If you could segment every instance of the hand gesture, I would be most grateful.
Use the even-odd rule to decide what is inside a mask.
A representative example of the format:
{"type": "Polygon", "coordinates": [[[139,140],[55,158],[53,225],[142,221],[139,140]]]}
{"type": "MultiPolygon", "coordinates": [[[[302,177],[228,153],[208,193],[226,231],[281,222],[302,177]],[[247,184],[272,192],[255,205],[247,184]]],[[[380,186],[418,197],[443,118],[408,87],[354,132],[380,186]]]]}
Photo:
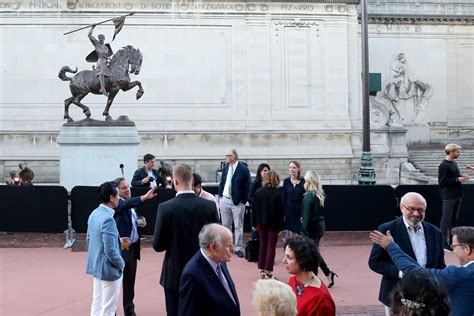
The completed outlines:
{"type": "Polygon", "coordinates": [[[146,200],[152,199],[157,196],[157,192],[156,194],[155,192],[157,188],[156,185],[155,187],[151,189],[145,194],[141,197],[142,202],[146,200]]]}
{"type": "Polygon", "coordinates": [[[459,182],[464,183],[468,181],[469,180],[469,176],[465,175],[461,175],[463,176],[458,177],[459,182]]]}
{"type": "Polygon", "coordinates": [[[375,230],[369,234],[370,239],[375,243],[384,249],[386,249],[387,248],[389,244],[394,243],[394,241],[390,233],[390,231],[387,231],[387,235],[385,235],[382,233],[376,230],[375,230]]]}
{"type": "Polygon", "coordinates": [[[149,183],[150,182],[150,178],[148,175],[146,178],[142,179],[142,183],[145,184],[149,183]]]}

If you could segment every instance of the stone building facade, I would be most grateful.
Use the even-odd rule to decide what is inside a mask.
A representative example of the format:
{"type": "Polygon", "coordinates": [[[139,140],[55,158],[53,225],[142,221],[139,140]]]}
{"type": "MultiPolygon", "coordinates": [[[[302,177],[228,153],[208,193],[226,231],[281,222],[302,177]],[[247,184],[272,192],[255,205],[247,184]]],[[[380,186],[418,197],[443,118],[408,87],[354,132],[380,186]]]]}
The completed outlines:
{"type": "MultiPolygon", "coordinates": [[[[285,175],[289,159],[300,160],[304,169],[317,168],[327,184],[356,184],[361,155],[360,34],[358,0],[290,1],[285,2],[110,0],[0,0],[0,39],[3,44],[0,53],[0,176],[3,180],[20,163],[26,163],[36,172],[35,182],[55,183],[59,181],[59,150],[56,140],[63,121],[63,100],[69,97],[68,85],[57,78],[58,70],[65,65],[82,70],[91,68],[84,58],[92,49],[86,30],[62,36],[67,31],[131,12],[137,12],[127,19],[123,30],[111,44],[114,51],[129,44],[140,49],[144,57],[141,73],[135,78],[143,83],[145,95],[136,102],[134,92],[120,92],[111,109],[111,116],[126,115],[135,122],[141,138],[140,155],[150,152],[171,163],[188,162],[208,181],[214,181],[217,169],[227,147],[235,147],[253,171],[263,160],[285,175]]],[[[474,5],[468,0],[454,2],[373,0],[369,2],[370,71],[381,73],[383,90],[374,100],[372,122],[372,151],[378,183],[397,184],[405,180],[401,167],[408,160],[407,144],[452,141],[471,142],[474,114],[474,5]]],[[[90,95],[83,100],[91,109],[93,118],[101,119],[106,97],[90,95]]],[[[96,32],[105,34],[107,42],[111,40],[114,29],[110,23],[97,27],[96,32]]],[[[72,105],[69,113],[77,121],[84,117],[82,111],[72,105]]]]}

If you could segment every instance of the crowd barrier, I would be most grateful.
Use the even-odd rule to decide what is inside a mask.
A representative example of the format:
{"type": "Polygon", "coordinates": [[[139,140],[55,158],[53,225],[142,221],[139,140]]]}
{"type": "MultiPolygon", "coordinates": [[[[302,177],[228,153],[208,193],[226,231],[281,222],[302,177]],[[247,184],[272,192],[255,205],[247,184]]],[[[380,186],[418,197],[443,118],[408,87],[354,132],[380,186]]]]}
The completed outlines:
{"type": "Polygon", "coordinates": [[[1,215],[0,226],[0,231],[9,232],[26,232],[61,233],[68,228],[68,192],[63,186],[8,186],[4,185],[0,187],[0,211],[1,215]]]}
{"type": "MultiPolygon", "coordinates": [[[[395,188],[384,185],[367,186],[349,185],[324,185],[326,196],[325,210],[326,220],[326,228],[330,231],[352,231],[371,230],[377,228],[381,223],[389,221],[400,215],[399,200],[402,195],[410,191],[418,192],[426,198],[428,206],[425,220],[438,226],[440,221],[442,204],[437,185],[402,185],[395,188]]],[[[0,189],[0,211],[3,215],[0,224],[0,231],[9,232],[37,232],[56,233],[64,231],[67,227],[68,194],[65,188],[58,186],[8,186],[2,185],[0,189]]],[[[98,187],[84,186],[75,186],[70,193],[71,207],[71,220],[73,228],[79,233],[85,233],[87,229],[87,220],[91,212],[96,208],[99,203],[97,196],[98,187]]],[[[171,189],[157,189],[157,198],[147,201],[140,206],[136,208],[138,215],[146,216],[147,224],[143,234],[153,235],[156,218],[156,211],[159,204],[174,197],[175,191],[171,189]]],[[[463,185],[464,197],[459,218],[459,225],[474,226],[474,185],[463,185]]],[[[139,196],[146,193],[148,189],[140,188],[132,188],[132,196],[139,196]]],[[[205,186],[206,191],[217,194],[217,186],[205,186]]]]}

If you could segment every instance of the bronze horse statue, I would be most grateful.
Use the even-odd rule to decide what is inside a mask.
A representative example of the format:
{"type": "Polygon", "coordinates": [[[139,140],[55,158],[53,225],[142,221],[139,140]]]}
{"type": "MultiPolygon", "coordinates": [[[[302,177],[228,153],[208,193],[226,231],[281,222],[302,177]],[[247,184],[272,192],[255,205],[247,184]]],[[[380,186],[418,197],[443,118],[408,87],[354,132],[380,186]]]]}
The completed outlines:
{"type": "MultiPolygon", "coordinates": [[[[124,47],[115,53],[111,59],[108,68],[110,75],[105,78],[106,91],[108,92],[108,98],[105,109],[103,113],[107,121],[112,120],[112,118],[109,114],[109,110],[115,97],[120,90],[127,91],[138,85],[139,88],[136,94],[137,101],[143,95],[144,91],[140,81],[130,81],[129,72],[138,75],[140,71],[143,57],[140,51],[129,45],[124,47]]],[[[66,76],[66,72],[76,73],[78,69],[74,70],[67,66],[61,68],[58,77],[64,81],[70,81],[69,86],[72,96],[64,100],[65,113],[64,111],[64,117],[69,123],[74,121],[69,115],[69,107],[71,103],[75,104],[82,109],[88,119],[91,115],[90,108],[80,102],[89,93],[101,95],[99,78],[94,70],[84,70],[71,77],[66,76]]]]}

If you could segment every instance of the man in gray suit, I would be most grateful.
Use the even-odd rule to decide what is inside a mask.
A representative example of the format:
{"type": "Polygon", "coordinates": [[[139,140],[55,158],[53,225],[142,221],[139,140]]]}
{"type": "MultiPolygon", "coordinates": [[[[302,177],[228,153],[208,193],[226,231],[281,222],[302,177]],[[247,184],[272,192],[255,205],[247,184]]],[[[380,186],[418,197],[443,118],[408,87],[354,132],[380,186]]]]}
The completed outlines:
{"type": "Polygon", "coordinates": [[[113,215],[120,199],[117,188],[113,182],[105,182],[99,188],[99,200],[101,204],[92,212],[88,219],[87,239],[88,249],[86,272],[94,277],[93,290],[93,298],[91,308],[91,316],[115,315],[117,303],[120,291],[122,278],[123,269],[125,264],[120,252],[119,235],[113,215]]]}

